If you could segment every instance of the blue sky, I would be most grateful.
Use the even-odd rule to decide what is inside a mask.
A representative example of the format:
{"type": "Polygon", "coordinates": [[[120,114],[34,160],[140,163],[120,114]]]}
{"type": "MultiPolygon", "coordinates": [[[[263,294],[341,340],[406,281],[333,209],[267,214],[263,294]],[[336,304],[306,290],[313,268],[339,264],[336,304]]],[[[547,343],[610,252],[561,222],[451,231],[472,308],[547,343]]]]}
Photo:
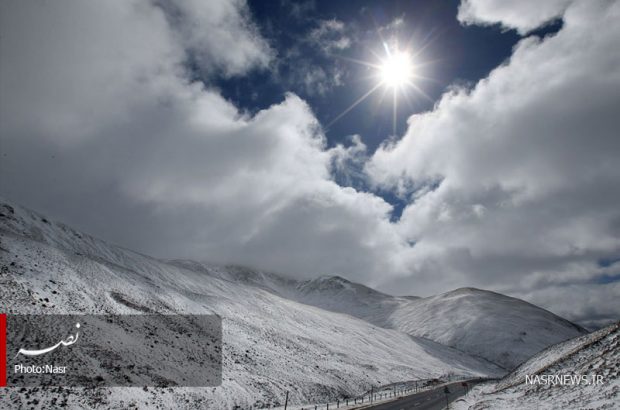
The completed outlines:
{"type": "MultiPolygon", "coordinates": [[[[252,111],[266,108],[282,99],[285,92],[294,92],[309,103],[322,124],[327,125],[376,83],[372,69],[350,60],[376,62],[373,52],[382,54],[382,39],[388,41],[398,38],[401,43],[410,42],[412,50],[425,49],[416,59],[423,63],[426,79],[420,79],[417,84],[426,95],[410,90],[402,100],[398,111],[396,135],[402,135],[406,126],[406,120],[411,114],[431,109],[448,86],[455,84],[472,84],[487,76],[489,72],[510,57],[512,48],[521,38],[514,30],[506,30],[497,25],[487,27],[463,26],[456,18],[459,1],[432,2],[424,1],[358,1],[354,2],[314,1],[288,3],[284,2],[249,1],[249,7],[260,32],[272,45],[281,59],[274,70],[256,70],[242,77],[219,78],[213,83],[222,90],[222,95],[234,101],[237,106],[252,111]],[[343,30],[334,34],[334,39],[345,38],[350,39],[350,46],[325,53],[316,42],[309,40],[311,33],[327,21],[342,22],[343,30]],[[323,92],[316,91],[322,85],[316,83],[309,87],[299,78],[318,67],[328,73],[337,73],[343,77],[338,85],[328,84],[323,92]]],[[[371,151],[394,133],[392,121],[393,109],[389,96],[380,104],[381,88],[325,130],[330,145],[345,142],[345,136],[359,134],[371,151]]],[[[542,35],[557,31],[562,22],[555,23],[535,32],[542,35]]]]}
{"type": "MultiPolygon", "coordinates": [[[[223,96],[233,101],[236,106],[253,113],[281,101],[287,92],[294,92],[308,103],[324,128],[328,146],[348,144],[350,135],[359,135],[371,154],[385,140],[398,138],[405,132],[407,119],[413,114],[430,110],[448,87],[456,85],[473,85],[510,57],[512,49],[521,37],[514,31],[495,25],[487,26],[463,25],[456,19],[459,1],[432,2],[424,1],[358,1],[354,3],[310,0],[298,2],[278,2],[250,1],[248,5],[260,32],[269,42],[279,57],[275,67],[250,72],[243,76],[225,76],[203,77],[197,69],[196,78],[220,88],[223,96]],[[377,84],[376,69],[359,62],[378,63],[377,55],[384,57],[383,43],[391,44],[395,41],[414,54],[421,67],[421,78],[415,79],[418,90],[410,88],[399,94],[395,120],[391,91],[381,86],[349,111],[347,110],[377,84]],[[313,39],[313,33],[332,22],[334,26],[324,34],[325,41],[346,40],[347,47],[325,50],[319,39],[313,39]],[[328,75],[308,83],[303,80],[317,70],[328,75]],[[338,75],[338,81],[329,81],[338,75]]],[[[334,178],[342,185],[373,191],[393,206],[392,220],[398,220],[407,202],[389,190],[375,189],[366,184],[364,178],[344,178],[335,171],[334,178]]],[[[540,36],[550,35],[560,29],[562,21],[557,19],[530,34],[540,36]]]]}
{"type": "Polygon", "coordinates": [[[620,253],[619,123],[620,5],[619,1],[521,0],[303,2],[224,0],[86,2],[73,0],[48,2],[7,0],[0,3],[0,195],[111,242],[155,256],[247,265],[297,278],[336,274],[392,294],[430,295],[465,286],[480,287],[519,297],[586,325],[617,318],[620,307],[619,257],[620,253]],[[413,86],[398,92],[398,117],[394,128],[391,98],[380,99],[385,86],[334,122],[351,105],[380,82],[374,69],[352,61],[373,62],[383,51],[382,41],[412,55],[413,86]]]}

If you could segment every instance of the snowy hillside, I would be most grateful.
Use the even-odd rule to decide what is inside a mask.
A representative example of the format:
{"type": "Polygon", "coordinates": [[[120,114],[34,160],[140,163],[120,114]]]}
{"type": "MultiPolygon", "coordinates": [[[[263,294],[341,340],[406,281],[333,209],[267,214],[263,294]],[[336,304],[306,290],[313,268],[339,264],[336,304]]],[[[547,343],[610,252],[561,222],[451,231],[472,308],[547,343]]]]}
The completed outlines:
{"type": "Polygon", "coordinates": [[[497,408],[508,409],[538,409],[542,408],[555,409],[583,408],[594,409],[615,409],[620,401],[620,322],[593,333],[570,340],[551,347],[533,357],[497,383],[491,383],[474,388],[468,396],[456,403],[453,408],[463,410],[467,409],[471,410],[497,408]],[[526,383],[526,376],[532,378],[537,375],[576,377],[575,382],[563,384],[557,383],[530,384],[526,383]]]}
{"type": "Polygon", "coordinates": [[[246,270],[246,276],[252,277],[251,283],[300,302],[336,312],[345,313],[365,320],[377,326],[399,330],[414,336],[423,337],[485,359],[507,369],[512,369],[535,354],[549,346],[586,333],[585,329],[547,311],[524,301],[493,292],[471,288],[458,289],[441,295],[425,298],[391,296],[339,277],[325,277],[303,282],[279,279],[273,275],[246,270]]]}
{"type": "Polygon", "coordinates": [[[7,389],[0,399],[0,408],[10,408],[27,402],[46,409],[61,402],[73,408],[109,407],[126,408],[135,405],[152,408],[162,405],[169,407],[254,408],[281,403],[287,389],[292,403],[303,403],[356,394],[367,390],[369,385],[381,385],[396,381],[433,377],[449,373],[476,375],[498,375],[503,371],[489,363],[437,343],[373,325],[363,320],[300,303],[282,296],[298,285],[275,275],[264,275],[240,268],[211,267],[186,261],[168,263],[111,245],[13,204],[0,201],[0,296],[2,311],[10,313],[135,313],[145,312],[180,313],[217,313],[223,317],[223,385],[215,388],[140,389],[124,388],[98,389],[55,389],[51,392],[32,389],[7,389]]]}
{"type": "Polygon", "coordinates": [[[297,287],[297,292],[292,296],[298,301],[336,312],[345,313],[365,320],[378,326],[387,327],[389,316],[392,311],[408,301],[408,299],[396,297],[379,292],[363,285],[351,282],[343,278],[337,277],[322,277],[300,283],[297,287]]]}
{"type": "Polygon", "coordinates": [[[421,336],[489,360],[508,369],[512,369],[538,352],[549,346],[586,333],[586,330],[543,309],[518,299],[492,292],[470,288],[463,288],[437,296],[416,300],[400,305],[389,317],[389,327],[403,331],[412,335],[421,336]]]}

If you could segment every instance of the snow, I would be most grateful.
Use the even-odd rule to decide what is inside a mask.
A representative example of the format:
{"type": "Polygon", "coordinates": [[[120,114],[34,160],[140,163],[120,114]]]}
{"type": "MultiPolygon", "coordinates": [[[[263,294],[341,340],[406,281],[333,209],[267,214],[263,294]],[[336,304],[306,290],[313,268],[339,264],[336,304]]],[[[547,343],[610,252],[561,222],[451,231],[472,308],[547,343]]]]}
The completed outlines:
{"type": "Polygon", "coordinates": [[[377,326],[401,331],[413,336],[426,338],[492,362],[506,369],[510,370],[545,348],[588,332],[584,329],[550,312],[521,300],[493,292],[471,288],[462,288],[436,296],[424,298],[391,296],[339,277],[324,277],[314,280],[302,282],[291,281],[275,284],[271,278],[254,279],[260,286],[300,302],[336,312],[348,314],[365,320],[377,326]]]}
{"type": "Polygon", "coordinates": [[[250,269],[233,267],[226,277],[232,280],[240,280],[290,299],[324,309],[357,317],[380,327],[398,330],[414,336],[429,339],[484,359],[504,368],[510,370],[545,348],[571,338],[588,333],[585,329],[532,304],[493,292],[471,288],[464,288],[427,298],[391,296],[340,277],[330,276],[307,281],[297,281],[250,269]]]}
{"type": "Polygon", "coordinates": [[[562,409],[577,408],[600,409],[616,409],[620,400],[620,322],[593,333],[572,339],[546,349],[530,359],[501,380],[476,387],[464,398],[454,404],[453,408],[458,410],[499,409],[562,409]],[[586,376],[589,383],[571,384],[527,384],[525,375],[586,376]],[[592,376],[602,376],[601,384],[592,383],[592,376]]]}
{"type": "Polygon", "coordinates": [[[507,369],[512,369],[538,352],[551,345],[587,333],[586,330],[541,308],[515,298],[488,291],[471,288],[463,288],[437,296],[416,300],[403,304],[390,315],[389,320],[391,327],[413,335],[428,338],[445,345],[451,346],[475,356],[482,357],[507,369]]]}
{"type": "MultiPolygon", "coordinates": [[[[166,262],[115,246],[47,219],[27,209],[0,201],[0,298],[3,312],[29,314],[76,313],[139,313],[144,311],[166,313],[216,313],[223,317],[223,383],[220,387],[198,388],[101,388],[95,389],[65,388],[5,388],[0,399],[0,408],[14,408],[27,403],[36,408],[50,408],[62,403],[71,408],[126,408],[132,405],[145,408],[235,408],[258,408],[282,404],[287,389],[290,404],[326,401],[360,394],[373,385],[378,386],[404,380],[435,378],[450,373],[473,376],[500,375],[503,369],[438,343],[374,325],[359,318],[314,307],[285,297],[299,285],[287,279],[242,268],[212,266],[184,261],[166,262]]],[[[324,277],[324,283],[329,284],[332,280],[324,277]]]]}
{"type": "Polygon", "coordinates": [[[463,289],[428,298],[391,296],[339,277],[324,277],[307,281],[299,281],[245,267],[212,265],[188,260],[160,260],[112,245],[0,199],[0,299],[3,303],[2,311],[10,313],[138,313],[147,311],[165,313],[216,313],[223,317],[223,383],[220,387],[159,389],[121,388],[44,390],[8,388],[0,399],[0,408],[29,404],[33,407],[48,408],[64,402],[69,408],[126,408],[132,405],[143,408],[260,408],[281,405],[288,390],[290,405],[331,401],[364,393],[372,386],[382,386],[405,380],[436,378],[449,374],[464,376],[499,376],[505,374],[504,368],[512,367],[552,344],[584,333],[583,329],[548,312],[522,301],[487,291],[463,289]]]}

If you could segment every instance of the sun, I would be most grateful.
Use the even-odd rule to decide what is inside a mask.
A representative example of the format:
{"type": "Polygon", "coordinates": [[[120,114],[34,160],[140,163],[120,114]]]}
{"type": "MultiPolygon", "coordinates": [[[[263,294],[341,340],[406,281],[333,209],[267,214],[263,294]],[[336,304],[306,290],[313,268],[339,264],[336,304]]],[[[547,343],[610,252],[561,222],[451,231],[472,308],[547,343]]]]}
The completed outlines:
{"type": "Polygon", "coordinates": [[[387,86],[394,88],[400,88],[410,83],[414,75],[414,66],[410,54],[404,51],[400,51],[389,55],[381,64],[379,67],[379,71],[380,81],[387,86]]]}
{"type": "Polygon", "coordinates": [[[392,113],[393,131],[396,135],[399,103],[402,99],[411,106],[411,98],[413,93],[421,95],[431,101],[431,97],[426,94],[420,85],[419,81],[427,81],[433,79],[426,76],[427,67],[431,62],[420,57],[428,44],[421,44],[417,47],[413,47],[412,41],[407,42],[405,47],[399,47],[399,42],[396,38],[389,42],[382,40],[383,52],[370,51],[375,58],[370,60],[363,60],[340,56],[344,60],[365,66],[368,70],[369,77],[374,83],[370,88],[350,105],[331,120],[325,127],[328,128],[373,94],[379,90],[380,94],[378,102],[380,106],[385,100],[391,101],[392,113]]]}

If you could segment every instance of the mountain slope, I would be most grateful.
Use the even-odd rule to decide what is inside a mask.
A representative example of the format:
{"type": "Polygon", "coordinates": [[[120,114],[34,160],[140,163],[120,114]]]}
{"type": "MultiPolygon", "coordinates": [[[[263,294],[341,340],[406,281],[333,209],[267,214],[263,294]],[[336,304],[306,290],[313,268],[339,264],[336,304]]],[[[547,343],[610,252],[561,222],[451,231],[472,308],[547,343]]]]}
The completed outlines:
{"type": "Polygon", "coordinates": [[[133,404],[151,408],[163,405],[170,407],[252,408],[281,403],[286,390],[290,391],[290,403],[310,402],[360,393],[369,387],[402,380],[435,377],[449,373],[473,375],[499,375],[502,370],[487,362],[434,342],[370,324],[364,320],[314,307],[283,297],[274,288],[280,287],[282,292],[290,292],[292,283],[275,275],[260,275],[237,268],[211,267],[186,261],[169,263],[111,245],[15,205],[0,201],[0,296],[2,311],[10,313],[134,313],[146,312],[176,313],[217,313],[223,317],[223,385],[215,388],[155,389],[63,389],[51,391],[32,389],[9,389],[0,399],[0,408],[13,408],[36,399],[42,408],[53,406],[54,402],[65,402],[71,408],[112,407],[125,408],[133,404]]]}
{"type": "Polygon", "coordinates": [[[620,322],[595,332],[563,342],[548,348],[531,358],[498,382],[474,388],[468,396],[456,404],[453,408],[471,410],[495,408],[512,409],[537,409],[541,408],[558,409],[578,408],[599,409],[615,409],[620,401],[620,322]],[[543,375],[553,378],[554,382],[540,383],[543,375]],[[568,376],[568,382],[561,383],[554,378],[568,376]],[[527,383],[526,375],[532,380],[540,380],[535,384],[527,383]]]}
{"type": "Polygon", "coordinates": [[[400,298],[385,294],[360,284],[352,282],[340,277],[334,276],[332,277],[322,277],[312,280],[299,283],[296,288],[296,292],[291,295],[295,300],[331,311],[348,314],[365,320],[378,326],[389,328],[388,323],[389,315],[402,304],[407,302],[407,298],[400,298]]]}
{"type": "Polygon", "coordinates": [[[291,299],[335,312],[344,313],[363,319],[377,326],[399,330],[408,334],[429,339],[447,346],[454,347],[469,354],[483,358],[507,369],[512,369],[546,347],[586,333],[585,329],[541,308],[521,300],[489,291],[471,288],[462,288],[436,296],[424,298],[391,296],[339,277],[325,277],[303,282],[288,281],[274,285],[273,278],[254,271],[254,283],[291,299]]]}
{"type": "Polygon", "coordinates": [[[470,288],[464,288],[436,296],[412,301],[400,305],[389,317],[389,327],[417,336],[425,337],[440,343],[489,360],[508,369],[513,368],[536,353],[549,346],[588,332],[584,329],[543,309],[518,299],[492,292],[470,288]]]}

